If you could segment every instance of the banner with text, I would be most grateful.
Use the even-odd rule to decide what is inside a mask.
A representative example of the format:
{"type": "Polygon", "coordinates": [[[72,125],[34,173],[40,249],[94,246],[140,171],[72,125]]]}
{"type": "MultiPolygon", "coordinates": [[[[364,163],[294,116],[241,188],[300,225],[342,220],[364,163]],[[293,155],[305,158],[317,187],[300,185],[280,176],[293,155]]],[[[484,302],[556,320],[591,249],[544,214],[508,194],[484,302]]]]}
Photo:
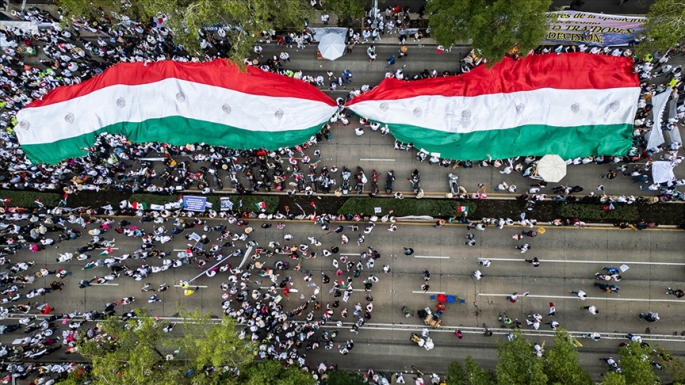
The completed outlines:
{"type": "Polygon", "coordinates": [[[201,212],[205,211],[208,202],[206,197],[194,196],[183,196],[183,208],[188,211],[194,211],[201,212]]]}
{"type": "Polygon", "coordinates": [[[582,44],[597,46],[615,46],[628,45],[637,35],[643,29],[643,25],[646,21],[646,17],[638,17],[619,15],[610,15],[594,13],[573,11],[560,11],[547,13],[553,17],[549,23],[547,33],[544,41],[548,43],[567,43],[582,44]]]}

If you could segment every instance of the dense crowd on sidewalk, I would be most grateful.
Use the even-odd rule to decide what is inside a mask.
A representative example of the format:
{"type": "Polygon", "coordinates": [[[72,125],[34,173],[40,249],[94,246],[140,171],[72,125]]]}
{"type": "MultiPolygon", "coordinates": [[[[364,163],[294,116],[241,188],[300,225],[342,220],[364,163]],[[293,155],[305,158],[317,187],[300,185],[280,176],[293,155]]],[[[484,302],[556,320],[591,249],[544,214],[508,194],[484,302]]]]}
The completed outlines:
{"type": "MultiPolygon", "coordinates": [[[[202,185],[205,192],[210,192],[209,183],[218,170],[231,168],[236,172],[228,175],[236,191],[284,190],[288,183],[295,183],[300,194],[313,190],[328,192],[335,187],[335,177],[329,172],[337,166],[318,166],[322,151],[305,151],[333,135],[330,125],[307,143],[292,149],[273,151],[246,150],[240,151],[202,144],[175,146],[156,143],[131,143],[122,135],[102,135],[88,157],[69,160],[55,166],[30,164],[24,155],[13,134],[16,112],[55,87],[78,83],[100,73],[109,66],[119,62],[171,60],[188,61],[206,60],[225,56],[230,46],[222,29],[204,32],[202,42],[206,55],[203,59],[193,58],[172,43],[170,33],[163,25],[144,25],[132,22],[115,25],[76,23],[70,28],[43,27],[33,36],[16,28],[1,31],[11,46],[0,59],[2,64],[0,125],[6,129],[0,136],[4,147],[0,151],[0,161],[4,166],[0,178],[0,186],[4,189],[64,190],[70,192],[107,189],[130,192],[170,193],[195,185],[202,185]],[[33,67],[24,63],[24,57],[18,53],[20,46],[25,53],[28,47],[40,50],[49,60],[40,59],[41,66],[33,67]],[[165,172],[156,170],[154,163],[140,159],[160,157],[176,159],[167,161],[165,172]],[[180,162],[179,156],[186,155],[193,162],[210,163],[198,172],[190,169],[190,162],[180,162]],[[242,187],[240,173],[244,173],[248,185],[242,187]],[[85,39],[80,35],[87,32],[97,39],[85,39]],[[291,167],[280,165],[287,158],[291,167]],[[177,159],[181,167],[171,167],[177,159]]],[[[652,129],[651,104],[648,103],[655,94],[664,91],[666,84],[672,87],[672,98],[677,104],[677,116],[664,122],[663,130],[670,131],[685,117],[682,95],[681,67],[668,64],[670,53],[637,59],[635,68],[643,82],[634,135],[634,147],[623,157],[598,156],[566,160],[568,165],[608,164],[607,178],[611,179],[620,173],[631,176],[636,183],[645,183],[641,190],[659,190],[662,200],[675,200],[684,198],[677,188],[683,181],[670,181],[663,184],[649,184],[647,172],[652,160],[663,159],[678,164],[683,157],[676,154],[682,143],[671,141],[668,146],[647,149],[645,135],[652,129]],[[647,162],[634,168],[628,164],[647,162]]],[[[246,64],[307,81],[319,86],[327,82],[333,87],[349,87],[348,100],[372,89],[370,85],[352,86],[352,72],[347,70],[340,74],[329,72],[325,75],[311,76],[282,67],[291,60],[287,52],[262,61],[262,47],[255,47],[255,59],[245,59],[246,64]]],[[[503,176],[519,171],[524,176],[535,176],[535,157],[474,161],[450,161],[418,151],[417,160],[454,168],[489,167],[500,168],[503,176]]],[[[560,54],[577,51],[614,56],[633,56],[631,49],[588,47],[582,44],[577,46],[542,47],[533,54],[560,54]]],[[[461,70],[457,74],[426,70],[414,76],[406,76],[401,67],[386,75],[408,80],[466,73],[484,61],[473,52],[462,60],[461,70]]],[[[300,34],[276,35],[274,31],[263,33],[264,42],[287,46],[312,43],[312,35],[306,29],[300,34]]],[[[59,22],[63,16],[32,8],[21,17],[37,24],[59,22]]],[[[405,18],[410,11],[392,8],[379,13],[378,17],[392,25],[405,18]]],[[[332,118],[332,123],[351,124],[352,114],[344,108],[332,118]]],[[[367,127],[386,135],[390,130],[386,127],[360,119],[361,135],[367,127]]],[[[411,144],[395,143],[395,149],[412,150],[411,144]]],[[[356,43],[353,30],[348,37],[348,42],[356,43]]],[[[505,191],[517,191],[504,181],[505,191]]],[[[472,194],[461,194],[460,198],[469,198],[472,194]]],[[[632,200],[628,195],[617,200],[632,200]]]]}

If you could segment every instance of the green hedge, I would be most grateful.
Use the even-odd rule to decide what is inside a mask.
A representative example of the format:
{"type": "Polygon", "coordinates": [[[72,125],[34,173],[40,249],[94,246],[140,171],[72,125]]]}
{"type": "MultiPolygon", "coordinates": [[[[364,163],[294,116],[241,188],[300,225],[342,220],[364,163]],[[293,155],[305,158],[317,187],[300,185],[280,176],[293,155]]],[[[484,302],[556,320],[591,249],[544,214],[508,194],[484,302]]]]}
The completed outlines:
{"type": "MultiPolygon", "coordinates": [[[[279,204],[279,200],[278,196],[259,195],[229,195],[230,200],[234,205],[234,210],[249,211],[258,211],[256,204],[262,201],[266,202],[266,212],[270,213],[275,212],[279,204]],[[241,199],[243,202],[243,208],[238,207],[241,199]]],[[[177,194],[171,195],[141,194],[132,194],[128,200],[132,202],[138,202],[150,204],[157,204],[162,205],[171,202],[176,202],[181,195],[177,194]]],[[[220,195],[211,195],[207,197],[207,201],[213,204],[213,208],[218,210],[220,206],[220,195]]],[[[185,194],[188,195],[199,196],[202,194],[185,194]]]]}
{"type": "Polygon", "coordinates": [[[598,204],[587,204],[571,203],[569,204],[563,204],[558,211],[559,215],[566,218],[578,218],[585,221],[590,220],[598,220],[629,221],[633,222],[639,220],[639,214],[638,209],[635,205],[619,204],[614,204],[615,210],[604,210],[604,207],[609,205],[598,204]]]}
{"type": "Polygon", "coordinates": [[[58,193],[38,192],[32,191],[5,190],[0,190],[0,198],[5,199],[12,199],[8,206],[15,206],[27,208],[34,208],[39,207],[34,201],[38,198],[46,207],[54,207],[58,206],[59,202],[62,198],[62,195],[58,193]]]}
{"type": "Polygon", "coordinates": [[[468,206],[468,214],[473,215],[477,208],[477,203],[470,201],[459,201],[443,199],[421,199],[407,198],[403,199],[385,198],[349,198],[338,211],[338,214],[363,214],[374,215],[374,207],[381,207],[382,210],[381,215],[388,214],[390,210],[393,210],[393,215],[398,216],[423,215],[428,216],[439,217],[462,216],[462,213],[458,212],[458,206],[468,206]]]}

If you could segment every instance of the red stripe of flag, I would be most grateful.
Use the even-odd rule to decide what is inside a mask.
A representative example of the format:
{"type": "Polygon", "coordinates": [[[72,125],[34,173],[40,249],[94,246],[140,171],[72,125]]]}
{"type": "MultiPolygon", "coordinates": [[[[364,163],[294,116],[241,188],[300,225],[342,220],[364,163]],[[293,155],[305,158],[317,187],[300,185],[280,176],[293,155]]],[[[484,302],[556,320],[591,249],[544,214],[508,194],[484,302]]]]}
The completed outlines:
{"type": "Polygon", "coordinates": [[[396,100],[420,96],[471,97],[490,94],[509,93],[534,90],[544,88],[577,90],[582,89],[604,89],[634,87],[639,87],[639,80],[633,69],[633,62],[630,58],[580,53],[531,55],[516,61],[506,58],[489,70],[482,65],[461,76],[440,77],[410,82],[401,81],[393,78],[386,78],[374,89],[351,100],[347,105],[353,105],[357,103],[372,100],[396,100]]]}
{"type": "Polygon", "coordinates": [[[249,65],[245,71],[241,71],[237,66],[223,59],[217,59],[211,62],[199,63],[188,63],[176,62],[171,60],[147,64],[141,63],[120,63],[108,69],[102,74],[79,84],[61,87],[49,92],[45,97],[30,104],[27,108],[39,107],[57,103],[83,96],[104,88],[116,85],[124,85],[133,86],[153,83],[172,78],[229,89],[257,96],[284,97],[302,99],[325,103],[331,106],[335,106],[336,102],[315,87],[300,80],[277,74],[265,72],[249,65]]]}

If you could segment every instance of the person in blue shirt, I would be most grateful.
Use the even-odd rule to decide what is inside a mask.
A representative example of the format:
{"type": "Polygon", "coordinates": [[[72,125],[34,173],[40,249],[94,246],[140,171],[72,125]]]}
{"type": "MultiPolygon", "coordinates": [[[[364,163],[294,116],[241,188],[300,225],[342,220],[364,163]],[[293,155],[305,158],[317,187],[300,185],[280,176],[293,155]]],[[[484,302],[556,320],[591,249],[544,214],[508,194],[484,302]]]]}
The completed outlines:
{"type": "Polygon", "coordinates": [[[352,72],[348,69],[346,69],[342,74],[346,84],[348,84],[352,82],[352,72]]]}
{"type": "Polygon", "coordinates": [[[388,64],[387,64],[386,68],[390,66],[395,64],[396,57],[394,56],[396,55],[392,55],[387,61],[388,64]]]}

